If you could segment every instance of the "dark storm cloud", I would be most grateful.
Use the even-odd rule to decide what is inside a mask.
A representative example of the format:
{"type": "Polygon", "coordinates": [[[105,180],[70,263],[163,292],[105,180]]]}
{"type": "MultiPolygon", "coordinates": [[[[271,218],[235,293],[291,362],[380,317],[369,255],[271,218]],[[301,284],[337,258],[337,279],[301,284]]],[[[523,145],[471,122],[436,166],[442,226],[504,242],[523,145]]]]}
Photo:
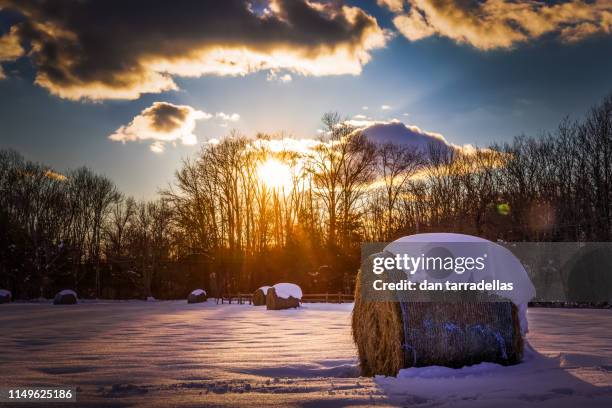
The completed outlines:
{"type": "Polygon", "coordinates": [[[213,1],[120,1],[116,0],[90,1],[0,0],[0,9],[20,14],[23,20],[14,26],[21,43],[32,49],[29,54],[37,70],[36,82],[58,96],[73,99],[101,99],[112,98],[133,99],[146,92],[158,92],[177,88],[171,76],[230,75],[243,75],[260,70],[286,70],[306,75],[358,74],[370,58],[370,50],[386,45],[385,34],[374,19],[359,8],[345,6],[338,2],[322,3],[299,0],[277,0],[252,2],[235,0],[213,1]]]}

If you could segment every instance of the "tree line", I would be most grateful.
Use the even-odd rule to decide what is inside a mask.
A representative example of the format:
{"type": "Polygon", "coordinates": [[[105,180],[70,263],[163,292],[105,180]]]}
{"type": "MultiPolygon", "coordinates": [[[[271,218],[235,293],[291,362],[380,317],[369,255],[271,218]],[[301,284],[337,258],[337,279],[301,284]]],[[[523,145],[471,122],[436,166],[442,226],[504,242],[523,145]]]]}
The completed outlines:
{"type": "Polygon", "coordinates": [[[471,149],[435,144],[424,146],[377,144],[334,113],[323,115],[323,137],[297,146],[262,134],[252,139],[233,133],[217,143],[207,143],[198,154],[183,161],[171,186],[160,191],[158,200],[137,201],[120,193],[112,181],[86,168],[60,173],[45,165],[28,161],[14,151],[0,150],[0,287],[7,287],[19,298],[50,297],[57,288],[72,287],[85,297],[131,298],[136,297],[180,298],[200,285],[212,293],[251,291],[262,285],[283,281],[297,282],[308,292],[351,292],[359,263],[361,242],[387,241],[409,234],[438,231],[467,233],[495,240],[520,241],[610,241],[612,228],[612,97],[607,97],[578,121],[564,119],[556,130],[537,136],[519,136],[504,144],[471,149]],[[272,159],[289,169],[289,181],[283,185],[271,185],[260,173],[261,166],[272,159]]]}

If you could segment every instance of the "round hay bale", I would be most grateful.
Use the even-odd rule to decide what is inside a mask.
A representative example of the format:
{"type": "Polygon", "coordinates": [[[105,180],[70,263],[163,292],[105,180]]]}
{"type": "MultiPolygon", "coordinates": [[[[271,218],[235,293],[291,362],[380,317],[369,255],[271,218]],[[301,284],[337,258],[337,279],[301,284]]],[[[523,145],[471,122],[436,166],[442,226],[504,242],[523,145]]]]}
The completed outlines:
{"type": "Polygon", "coordinates": [[[12,295],[10,291],[4,289],[0,289],[0,304],[5,303],[10,303],[12,299],[12,295]]]}
{"type": "Polygon", "coordinates": [[[76,292],[72,290],[66,289],[57,293],[54,299],[53,305],[69,305],[76,304],[78,300],[76,292]]]}
{"type": "Polygon", "coordinates": [[[189,304],[206,302],[207,300],[207,294],[205,290],[201,289],[196,289],[189,294],[187,300],[189,304]]]}
{"type": "Polygon", "coordinates": [[[484,239],[460,234],[431,233],[403,237],[387,245],[382,252],[372,255],[364,261],[356,279],[355,304],[352,319],[353,337],[358,350],[363,375],[380,375],[394,376],[403,368],[437,365],[455,368],[485,362],[509,365],[519,363],[523,354],[523,336],[527,331],[526,305],[535,295],[535,289],[522,264],[508,249],[484,239]],[[440,259],[490,256],[491,264],[478,270],[472,268],[469,274],[463,272],[449,273],[446,267],[419,267],[409,271],[385,267],[385,275],[372,274],[375,259],[380,267],[380,258],[415,256],[423,258],[440,259]],[[408,275],[413,282],[450,282],[454,284],[474,285],[495,280],[513,283],[514,290],[504,291],[497,285],[490,285],[488,290],[420,290],[412,292],[401,289],[382,292],[370,291],[375,280],[383,278],[390,283],[401,283],[408,275]]]}
{"type": "Polygon", "coordinates": [[[252,302],[254,306],[261,306],[266,305],[266,298],[268,290],[271,287],[267,286],[264,286],[259,288],[253,293],[252,298],[252,302]]]}
{"type": "Polygon", "coordinates": [[[503,365],[512,365],[521,361],[523,353],[523,342],[517,308],[513,303],[505,301],[469,302],[441,302],[431,301],[397,302],[367,301],[363,299],[360,287],[360,271],[356,281],[355,304],[352,317],[352,330],[353,338],[358,350],[362,375],[367,376],[381,375],[396,376],[400,369],[404,368],[436,365],[457,368],[482,362],[491,362],[503,365]]]}
{"type": "Polygon", "coordinates": [[[301,288],[297,285],[289,283],[279,283],[268,289],[266,297],[266,304],[267,310],[279,310],[299,307],[302,294],[301,288]]]}
{"type": "Polygon", "coordinates": [[[361,375],[366,376],[382,375],[389,376],[395,376],[404,366],[404,359],[401,345],[403,344],[404,338],[400,307],[398,302],[367,302],[362,299],[360,278],[362,274],[359,272],[356,279],[355,300],[352,318],[352,335],[358,351],[358,356],[360,361],[361,375]]]}

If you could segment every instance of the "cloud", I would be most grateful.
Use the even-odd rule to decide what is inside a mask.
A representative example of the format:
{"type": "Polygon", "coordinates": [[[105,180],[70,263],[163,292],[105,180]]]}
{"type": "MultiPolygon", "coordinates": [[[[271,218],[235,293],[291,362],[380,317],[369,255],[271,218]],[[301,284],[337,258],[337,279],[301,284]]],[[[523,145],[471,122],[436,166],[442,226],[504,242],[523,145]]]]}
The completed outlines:
{"type": "Polygon", "coordinates": [[[509,48],[550,34],[556,36],[565,42],[575,42],[594,35],[612,33],[612,3],[608,0],[564,0],[557,2],[547,2],[539,0],[486,0],[477,2],[460,0],[405,0],[400,7],[393,1],[378,1],[379,5],[384,5],[396,14],[393,22],[398,31],[411,41],[415,41],[435,35],[447,37],[457,42],[471,45],[482,50],[509,48]]]}
{"type": "Polygon", "coordinates": [[[377,0],[377,4],[382,7],[383,6],[394,12],[400,12],[403,10],[404,4],[404,0],[377,0]]]}
{"type": "MultiPolygon", "coordinates": [[[[134,0],[127,3],[119,0],[94,1],[84,0],[59,4],[50,0],[0,0],[0,10],[21,14],[21,19],[13,27],[20,41],[30,49],[29,56],[36,70],[35,82],[57,96],[74,100],[135,99],[144,93],[155,93],[178,89],[173,77],[198,77],[204,75],[244,75],[263,70],[282,70],[297,74],[318,76],[348,74],[357,75],[371,58],[371,51],[385,46],[388,33],[379,26],[375,18],[359,8],[336,2],[321,2],[313,0],[239,0],[179,2],[134,0]]],[[[288,80],[290,76],[284,75],[281,79],[288,80]]]]}
{"type": "Polygon", "coordinates": [[[380,123],[386,123],[388,122],[379,121],[375,120],[364,115],[355,115],[354,117],[350,119],[343,122],[343,123],[353,127],[355,128],[362,129],[375,124],[380,123]]]}
{"type": "Polygon", "coordinates": [[[223,112],[216,112],[215,117],[223,121],[228,122],[228,121],[235,122],[239,120],[241,116],[237,113],[227,114],[223,112]]]}
{"type": "Polygon", "coordinates": [[[67,177],[64,175],[58,172],[54,171],[50,169],[47,169],[44,174],[47,178],[58,181],[63,181],[67,180],[67,177]]]}
{"type": "Polygon", "coordinates": [[[155,142],[153,142],[150,146],[150,150],[155,153],[160,154],[158,153],[163,153],[165,150],[165,146],[163,142],[157,141],[155,142]]]}
{"type": "Polygon", "coordinates": [[[391,106],[384,104],[382,105],[381,106],[381,110],[391,110],[392,108],[391,106]]]}
{"type": "Polygon", "coordinates": [[[283,83],[287,83],[292,81],[292,76],[289,74],[283,74],[279,79],[279,81],[283,83]]]}
{"type": "Polygon", "coordinates": [[[389,143],[412,147],[423,153],[427,153],[431,146],[453,150],[457,152],[472,153],[477,149],[470,145],[458,145],[448,142],[442,134],[423,130],[416,126],[412,125],[407,125],[396,119],[391,121],[372,121],[363,123],[362,126],[357,126],[359,131],[363,134],[370,140],[378,144],[384,144],[389,143]]]}
{"type": "MultiPolygon", "coordinates": [[[[302,155],[310,155],[317,146],[326,143],[320,140],[310,139],[306,138],[302,139],[297,139],[289,137],[282,137],[284,138],[260,139],[256,139],[251,142],[251,146],[256,149],[269,151],[274,153],[285,152],[289,152],[298,153],[302,155]]],[[[325,133],[324,130],[319,129],[317,133],[325,133]]]]}
{"type": "MultiPolygon", "coordinates": [[[[16,27],[13,27],[8,33],[0,37],[0,63],[9,61],[13,61],[20,57],[24,55],[24,49],[21,47],[17,33],[16,27]]],[[[0,79],[5,78],[5,75],[0,65],[0,79]]]]}
{"type": "Polygon", "coordinates": [[[408,39],[412,41],[417,41],[436,34],[436,31],[434,27],[430,25],[421,12],[415,7],[407,14],[402,14],[397,16],[392,20],[397,29],[408,39]]]}
{"type": "Polygon", "coordinates": [[[267,78],[268,79],[266,80],[271,82],[276,81],[282,83],[287,83],[291,82],[293,78],[290,74],[286,73],[280,76],[278,70],[273,69],[268,72],[267,78]]]}
{"type": "Polygon", "coordinates": [[[193,145],[197,143],[197,139],[194,133],[193,134],[196,124],[196,120],[206,120],[213,116],[209,114],[195,109],[187,105],[176,105],[166,102],[154,102],[153,105],[145,109],[138,115],[127,125],[121,126],[108,138],[114,141],[126,142],[150,140],[154,142],[150,146],[151,152],[160,153],[164,151],[166,143],[180,141],[185,145],[193,145]]]}

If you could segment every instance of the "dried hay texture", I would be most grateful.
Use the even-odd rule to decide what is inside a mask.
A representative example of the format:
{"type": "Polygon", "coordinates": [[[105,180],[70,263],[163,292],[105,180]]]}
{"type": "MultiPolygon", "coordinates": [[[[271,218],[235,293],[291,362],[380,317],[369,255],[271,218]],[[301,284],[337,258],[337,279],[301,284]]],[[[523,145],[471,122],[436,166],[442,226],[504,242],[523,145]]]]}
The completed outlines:
{"type": "Polygon", "coordinates": [[[356,283],[355,304],[352,319],[352,327],[353,337],[358,350],[362,375],[367,376],[379,375],[394,376],[403,368],[437,365],[457,368],[482,362],[492,362],[504,365],[516,364],[522,359],[523,347],[517,308],[514,304],[504,301],[485,301],[449,302],[448,294],[442,295],[446,302],[431,301],[407,302],[393,302],[365,301],[362,297],[359,272],[356,283]]]}
{"type": "Polygon", "coordinates": [[[255,291],[252,296],[252,304],[255,306],[261,306],[266,305],[266,296],[261,288],[255,291]]]}
{"type": "Polygon", "coordinates": [[[404,339],[403,326],[399,302],[367,302],[363,300],[361,295],[360,272],[356,278],[355,301],[352,317],[352,330],[353,338],[357,347],[362,376],[371,376],[378,375],[395,376],[404,365],[404,358],[401,346],[404,339]]]}
{"type": "Polygon", "coordinates": [[[275,287],[268,288],[266,299],[266,304],[267,310],[279,310],[299,307],[300,300],[290,296],[287,300],[276,295],[275,287]]]}

